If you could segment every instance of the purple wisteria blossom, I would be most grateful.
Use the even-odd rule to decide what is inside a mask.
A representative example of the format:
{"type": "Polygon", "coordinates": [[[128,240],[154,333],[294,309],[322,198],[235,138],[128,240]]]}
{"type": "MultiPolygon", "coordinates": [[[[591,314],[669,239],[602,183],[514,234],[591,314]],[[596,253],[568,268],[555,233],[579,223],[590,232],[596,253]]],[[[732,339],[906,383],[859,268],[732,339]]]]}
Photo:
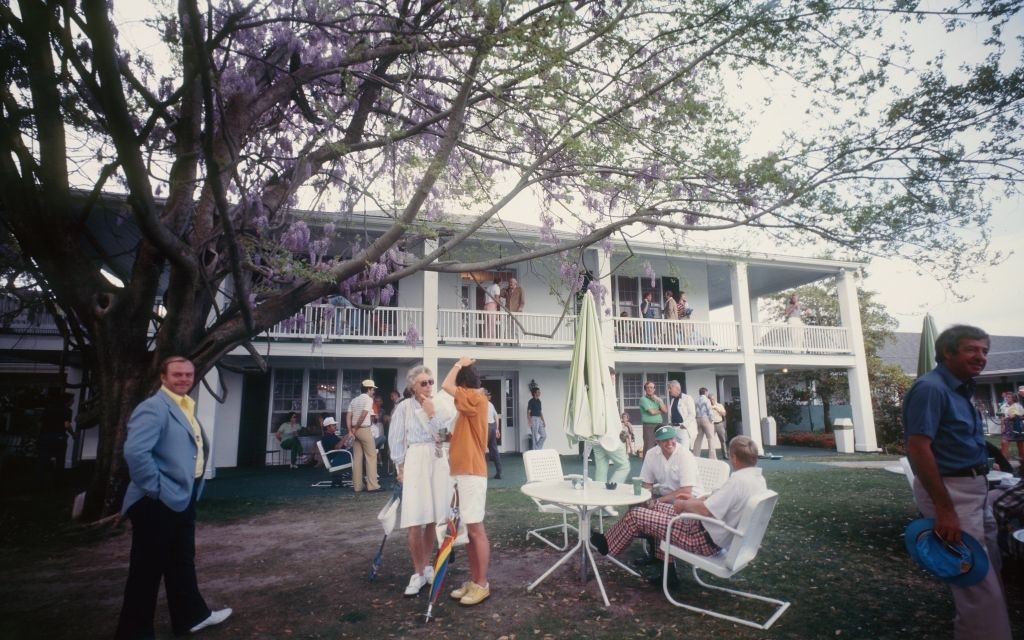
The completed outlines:
{"type": "Polygon", "coordinates": [[[281,246],[285,249],[292,252],[300,252],[306,249],[310,240],[310,230],[307,224],[300,220],[292,223],[287,231],[281,236],[281,246]]]}

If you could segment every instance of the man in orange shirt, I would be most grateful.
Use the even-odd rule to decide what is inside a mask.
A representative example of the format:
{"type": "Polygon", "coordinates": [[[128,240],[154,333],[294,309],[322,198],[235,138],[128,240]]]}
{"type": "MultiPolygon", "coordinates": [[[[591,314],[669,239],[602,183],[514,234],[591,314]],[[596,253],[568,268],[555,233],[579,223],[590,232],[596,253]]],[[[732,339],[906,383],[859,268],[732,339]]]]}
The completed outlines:
{"type": "Polygon", "coordinates": [[[490,554],[489,542],[483,522],[485,512],[488,471],[485,455],[488,444],[487,426],[488,402],[481,388],[480,378],[474,366],[475,359],[462,357],[451,369],[442,383],[442,389],[454,397],[458,413],[449,449],[449,462],[450,474],[458,491],[460,515],[466,525],[468,537],[467,553],[471,580],[451,592],[451,597],[464,605],[476,605],[491,596],[487,578],[490,554]]]}

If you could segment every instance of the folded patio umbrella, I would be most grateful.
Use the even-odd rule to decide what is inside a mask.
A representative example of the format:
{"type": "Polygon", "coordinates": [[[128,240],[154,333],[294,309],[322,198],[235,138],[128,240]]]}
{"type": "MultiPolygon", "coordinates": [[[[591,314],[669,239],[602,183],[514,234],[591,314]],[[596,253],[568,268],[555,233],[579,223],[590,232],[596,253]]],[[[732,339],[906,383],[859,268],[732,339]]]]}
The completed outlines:
{"type": "MultiPolygon", "coordinates": [[[[576,334],[567,389],[566,410],[563,423],[565,432],[571,445],[584,440],[598,445],[605,438],[609,439],[608,448],[618,447],[618,439],[621,428],[618,411],[615,386],[610,375],[608,365],[611,361],[605,349],[603,332],[597,307],[591,292],[587,291],[583,296],[580,313],[577,320],[576,334]]],[[[587,477],[587,460],[584,456],[583,476],[587,477]]]]}
{"type": "Polygon", "coordinates": [[[441,542],[434,563],[434,578],[430,591],[427,610],[425,614],[425,623],[433,620],[432,611],[442,589],[444,580],[456,541],[461,520],[459,508],[458,486],[454,490],[448,516],[443,524],[445,532],[444,538],[441,542]]]}
{"type": "Polygon", "coordinates": [[[938,334],[933,317],[927,312],[923,320],[922,332],[920,338],[919,351],[919,355],[917,367],[917,376],[920,377],[932,370],[936,365],[935,340],[938,334]]]}
{"type": "Polygon", "coordinates": [[[401,483],[395,482],[392,495],[377,516],[383,527],[384,531],[384,535],[377,553],[373,561],[372,567],[369,576],[369,580],[374,581],[377,576],[382,563],[384,546],[388,537],[396,525],[398,517],[398,513],[401,501],[402,487],[401,483]]]}

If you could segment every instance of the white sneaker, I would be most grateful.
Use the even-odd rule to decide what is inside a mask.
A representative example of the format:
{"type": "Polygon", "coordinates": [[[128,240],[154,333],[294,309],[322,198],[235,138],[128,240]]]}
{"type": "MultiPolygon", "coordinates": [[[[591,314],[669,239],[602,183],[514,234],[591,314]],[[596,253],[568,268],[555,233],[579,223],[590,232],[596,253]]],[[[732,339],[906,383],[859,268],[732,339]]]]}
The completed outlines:
{"type": "Polygon", "coordinates": [[[231,608],[225,608],[220,610],[214,611],[207,618],[190,629],[190,633],[195,633],[205,628],[219,624],[226,620],[233,612],[231,608]]]}
{"type": "Polygon", "coordinates": [[[428,584],[432,585],[434,581],[435,575],[434,569],[432,565],[429,565],[423,570],[422,575],[426,582],[428,584]]]}
{"type": "Polygon", "coordinates": [[[408,586],[405,588],[404,595],[407,597],[417,596],[420,592],[427,584],[426,578],[419,574],[413,574],[410,579],[408,586]]]}
{"type": "Polygon", "coordinates": [[[610,517],[615,517],[619,516],[619,512],[615,508],[606,506],[607,507],[603,507],[603,515],[610,517]]]}

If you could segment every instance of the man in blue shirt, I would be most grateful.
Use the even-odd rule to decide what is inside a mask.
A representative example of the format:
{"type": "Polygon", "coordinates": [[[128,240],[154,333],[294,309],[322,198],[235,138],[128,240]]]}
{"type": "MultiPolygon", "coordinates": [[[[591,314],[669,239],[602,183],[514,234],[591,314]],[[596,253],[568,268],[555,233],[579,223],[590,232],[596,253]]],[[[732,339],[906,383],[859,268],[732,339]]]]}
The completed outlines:
{"type": "Polygon", "coordinates": [[[996,526],[990,510],[986,518],[987,482],[987,459],[983,418],[973,405],[974,379],[986,366],[990,342],[988,334],[976,327],[957,325],[944,330],[935,341],[936,368],[917,379],[904,398],[903,415],[907,452],[915,475],[914,499],[922,515],[935,519],[935,533],[949,544],[960,542],[962,533],[967,533],[986,545],[989,558],[989,571],[982,581],[969,587],[951,586],[956,609],[954,639],[976,638],[1011,640],[1011,633],[1005,596],[999,578],[1000,557],[996,540],[996,526]]]}

